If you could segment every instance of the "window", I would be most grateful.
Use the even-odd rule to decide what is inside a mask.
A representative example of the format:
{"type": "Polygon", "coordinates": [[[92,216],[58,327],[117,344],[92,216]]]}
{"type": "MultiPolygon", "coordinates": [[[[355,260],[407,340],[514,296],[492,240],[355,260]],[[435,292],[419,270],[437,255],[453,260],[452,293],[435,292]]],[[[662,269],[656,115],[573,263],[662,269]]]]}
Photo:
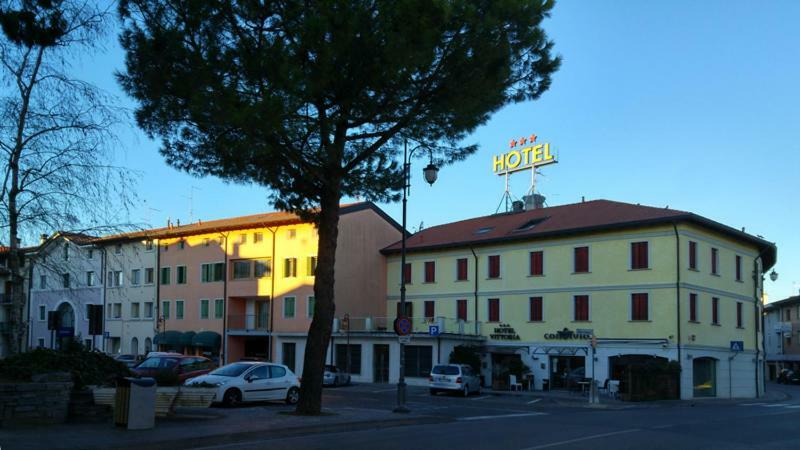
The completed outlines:
{"type": "Polygon", "coordinates": [[[122,245],[120,244],[116,244],[114,253],[117,254],[121,254],[122,252],[122,245]]]}
{"type": "Polygon", "coordinates": [[[120,303],[114,303],[113,306],[113,318],[117,319],[121,318],[122,314],[122,304],[120,303]]]}
{"type": "Polygon", "coordinates": [[[424,346],[406,345],[404,362],[405,376],[410,377],[429,377],[432,366],[432,356],[433,354],[431,346],[424,346]]]}
{"type": "Polygon", "coordinates": [[[37,347],[40,348],[45,348],[45,339],[43,338],[38,338],[37,341],[37,347]]]}
{"type": "Polygon", "coordinates": [[[215,299],[214,302],[214,318],[217,319],[222,319],[224,314],[224,299],[215,299]]]}
{"type": "Polygon", "coordinates": [[[123,275],[122,271],[115,271],[113,276],[114,280],[113,284],[116,288],[117,287],[123,286],[123,275]]]}
{"type": "MultiPolygon", "coordinates": [[[[407,301],[405,304],[405,308],[406,310],[404,315],[409,318],[413,318],[413,303],[407,301]]],[[[402,315],[401,312],[401,305],[398,301],[397,306],[397,315],[398,317],[402,315]]]]}
{"type": "Polygon", "coordinates": [[[38,320],[41,321],[45,321],[47,317],[46,316],[46,306],[44,305],[39,305],[39,311],[38,320]]]}
{"type": "Polygon", "coordinates": [[[187,267],[185,266],[177,266],[176,269],[176,284],[186,284],[187,282],[187,267]]]}
{"type": "Polygon", "coordinates": [[[589,321],[589,295],[575,295],[574,298],[574,321],[589,321]]]}
{"type": "Polygon", "coordinates": [[[144,283],[147,284],[153,284],[154,282],[154,269],[152,268],[146,268],[145,271],[145,278],[144,283]]]}
{"type": "Polygon", "coordinates": [[[791,321],[791,311],[790,309],[786,309],[785,312],[785,321],[791,321]]]}
{"type": "Polygon", "coordinates": [[[645,321],[649,320],[649,301],[647,293],[635,293],[631,295],[631,320],[636,321],[645,321]]]}
{"type": "Polygon", "coordinates": [[[243,233],[238,235],[238,243],[241,244],[246,244],[247,242],[247,234],[243,233]]]}
{"type": "Polygon", "coordinates": [[[164,244],[162,247],[164,252],[168,252],[169,248],[169,245],[168,244],[164,244]]]}
{"type": "Polygon", "coordinates": [[[44,275],[40,275],[40,279],[39,288],[42,289],[46,289],[46,284],[47,286],[46,280],[46,276],[44,275]]]}
{"type": "Polygon", "coordinates": [[[468,258],[461,258],[457,260],[457,272],[456,279],[459,281],[466,281],[468,278],[468,258]]]}
{"type": "Polygon", "coordinates": [[[86,278],[86,282],[87,286],[95,286],[95,272],[91,271],[88,271],[87,274],[86,278]]]}
{"type": "Polygon", "coordinates": [[[153,302],[145,302],[144,305],[144,318],[152,318],[153,316],[153,302]]]}
{"type": "Polygon", "coordinates": [[[716,275],[718,275],[718,249],[716,248],[711,248],[711,274],[716,275]]]}
{"type": "Polygon", "coordinates": [[[253,242],[255,243],[259,243],[263,241],[263,234],[259,232],[257,232],[253,234],[253,242]]]}
{"type": "Polygon", "coordinates": [[[69,259],[69,244],[65,243],[63,246],[63,259],[66,261],[70,260],[69,259]]]}
{"type": "Polygon", "coordinates": [[[287,238],[287,239],[291,240],[296,238],[296,229],[288,229],[286,234],[287,238]]]}
{"type": "Polygon", "coordinates": [[[424,264],[424,283],[435,283],[435,261],[426,261],[424,264]]]}
{"type": "Polygon", "coordinates": [[[580,247],[574,248],[574,273],[589,273],[589,247],[583,246],[585,247],[580,247]]]}
{"type": "Polygon", "coordinates": [[[411,284],[412,282],[412,267],[411,263],[406,263],[403,269],[403,284],[411,284]]]}
{"type": "Polygon", "coordinates": [[[131,272],[131,284],[135,286],[140,284],[141,282],[141,269],[133,269],[131,272]]]}
{"type": "Polygon", "coordinates": [[[162,302],[162,316],[165,320],[170,318],[170,301],[166,300],[162,302]]]}
{"type": "Polygon", "coordinates": [[[718,306],[719,308],[719,298],[715,297],[712,297],[712,324],[717,325],[719,325],[718,306]]]}
{"type": "Polygon", "coordinates": [[[307,318],[311,319],[314,315],[315,303],[315,297],[313,296],[309,296],[307,300],[307,318]]]}
{"type": "Polygon", "coordinates": [[[295,297],[284,297],[283,302],[283,318],[295,318],[295,297]]]}
{"type": "Polygon", "coordinates": [[[93,259],[93,255],[94,255],[93,249],[88,249],[87,252],[87,259],[93,259]]]}
{"type": "Polygon", "coordinates": [[[693,270],[697,270],[697,243],[693,241],[689,241],[689,269],[693,270]]]}
{"type": "Polygon", "coordinates": [[[271,276],[272,266],[270,259],[263,259],[259,260],[254,260],[254,274],[256,278],[269,277],[271,276]]]}
{"type": "Polygon", "coordinates": [[[742,281],[741,274],[741,264],[742,260],[741,256],[737,255],[735,257],[735,277],[736,281],[742,281]]]}
{"type": "Polygon", "coordinates": [[[309,256],[306,260],[306,272],[308,276],[314,276],[317,266],[317,256],[309,256]]]}
{"type": "Polygon", "coordinates": [[[631,245],[631,270],[641,269],[645,269],[649,268],[648,253],[648,242],[632,242],[631,245]]]}
{"type": "Polygon", "coordinates": [[[697,293],[689,293],[689,321],[694,322],[698,322],[697,311],[697,293]]]}
{"type": "Polygon", "coordinates": [[[489,255],[488,258],[488,278],[500,278],[500,255],[489,255]]]}
{"type": "Polygon", "coordinates": [[[336,344],[336,367],[340,370],[352,374],[361,374],[361,344],[350,344],[348,353],[348,344],[336,344]]]}
{"type": "Polygon", "coordinates": [[[170,285],[171,271],[170,267],[162,267],[161,269],[160,280],[160,284],[163,285],[170,285]]]}
{"type": "Polygon", "coordinates": [[[467,321],[467,300],[465,299],[460,299],[458,300],[457,301],[457,319],[465,321],[467,321]]]}
{"type": "Polygon", "coordinates": [[[134,318],[139,318],[140,316],[140,303],[136,302],[132,303],[131,304],[131,317],[134,318]]]}
{"type": "Polygon", "coordinates": [[[743,328],[743,324],[742,309],[743,304],[741,302],[737,302],[736,305],[736,312],[737,328],[743,328]]]}
{"type": "Polygon", "coordinates": [[[291,342],[283,342],[282,345],[282,364],[288,367],[291,371],[295,371],[296,355],[296,344],[291,342]]]}
{"type": "Polygon", "coordinates": [[[239,279],[246,279],[250,278],[251,268],[251,261],[233,261],[233,273],[232,277],[234,280],[239,279]]]}
{"type": "Polygon", "coordinates": [[[148,251],[148,252],[153,250],[153,241],[151,240],[146,240],[145,243],[145,250],[148,251]]]}
{"type": "Polygon", "coordinates": [[[186,244],[185,240],[181,239],[178,243],[178,248],[181,250],[185,249],[185,244],[186,244]]]}
{"type": "Polygon", "coordinates": [[[63,287],[66,288],[70,288],[70,274],[66,273],[62,275],[63,283],[63,287]]]}
{"type": "Polygon", "coordinates": [[[542,297],[529,297],[529,321],[543,321],[543,301],[542,297]]]}
{"type": "Polygon", "coordinates": [[[203,298],[200,302],[200,318],[203,319],[208,319],[209,317],[209,300],[203,298]]]}
{"type": "Polygon", "coordinates": [[[534,251],[529,253],[529,276],[543,276],[543,251],[534,251]]]}
{"type": "Polygon", "coordinates": [[[500,322],[500,310],[499,299],[495,298],[489,298],[488,301],[488,322],[500,322]]]}
{"type": "Polygon", "coordinates": [[[224,272],[224,263],[207,263],[201,265],[201,282],[217,282],[223,280],[224,272]]]}
{"type": "Polygon", "coordinates": [[[184,301],[182,300],[176,300],[175,303],[176,308],[175,309],[175,315],[177,320],[182,320],[184,317],[184,301]]]}
{"type": "Polygon", "coordinates": [[[288,278],[297,276],[297,258],[285,258],[284,263],[284,277],[288,278]]]}
{"type": "Polygon", "coordinates": [[[434,301],[425,301],[424,304],[424,317],[427,319],[431,319],[434,317],[435,311],[435,306],[434,301]]]}

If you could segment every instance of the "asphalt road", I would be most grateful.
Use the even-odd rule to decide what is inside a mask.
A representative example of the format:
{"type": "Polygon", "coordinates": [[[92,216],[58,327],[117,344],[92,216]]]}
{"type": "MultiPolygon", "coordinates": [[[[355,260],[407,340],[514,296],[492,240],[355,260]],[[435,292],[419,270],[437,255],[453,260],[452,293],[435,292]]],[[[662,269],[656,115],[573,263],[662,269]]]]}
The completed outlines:
{"type": "MultiPolygon", "coordinates": [[[[618,410],[591,409],[532,397],[483,395],[466,398],[451,396],[430,396],[426,389],[409,387],[408,405],[413,412],[408,416],[420,418],[416,424],[387,428],[270,438],[258,438],[215,446],[195,447],[196,450],[226,449],[403,449],[467,449],[520,450],[552,448],[587,449],[741,449],[745,448],[800,449],[800,386],[787,387],[793,399],[780,403],[762,403],[757,401],[689,403],[635,406],[618,410]]],[[[325,406],[334,410],[345,408],[384,411],[394,405],[395,391],[392,386],[362,385],[325,390],[325,406]]]]}

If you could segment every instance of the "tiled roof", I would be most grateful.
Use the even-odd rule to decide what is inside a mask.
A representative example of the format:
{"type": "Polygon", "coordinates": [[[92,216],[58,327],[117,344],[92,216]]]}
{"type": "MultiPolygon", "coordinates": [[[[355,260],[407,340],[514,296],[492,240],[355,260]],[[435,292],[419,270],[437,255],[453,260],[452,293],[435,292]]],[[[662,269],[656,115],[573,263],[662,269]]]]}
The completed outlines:
{"type": "Polygon", "coordinates": [[[788,298],[772,302],[765,304],[764,308],[767,312],[777,308],[784,306],[793,306],[800,303],[800,295],[789,297],[788,298]]]}
{"type": "MultiPolygon", "coordinates": [[[[675,222],[692,222],[754,244],[765,252],[765,267],[769,268],[774,264],[776,250],[774,244],[689,212],[664,208],[659,208],[605,200],[594,200],[585,202],[512,213],[505,213],[479,217],[428,228],[409,237],[406,243],[408,252],[422,251],[478,245],[486,245],[507,241],[528,240],[540,238],[675,222]]],[[[398,242],[382,250],[384,254],[398,253],[402,245],[398,242]]]]}

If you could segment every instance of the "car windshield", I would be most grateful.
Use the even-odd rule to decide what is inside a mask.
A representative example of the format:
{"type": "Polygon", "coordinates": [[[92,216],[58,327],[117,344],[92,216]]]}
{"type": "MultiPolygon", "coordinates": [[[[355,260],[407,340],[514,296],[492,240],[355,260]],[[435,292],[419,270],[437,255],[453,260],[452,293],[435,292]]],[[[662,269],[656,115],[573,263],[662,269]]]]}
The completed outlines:
{"type": "Polygon", "coordinates": [[[149,358],[140,364],[137,368],[146,369],[154,369],[171,368],[178,364],[178,358],[152,357],[154,358],[149,358]]]}
{"type": "Polygon", "coordinates": [[[254,366],[252,364],[238,363],[233,363],[216,369],[208,374],[213,375],[228,377],[235,377],[239,376],[249,368],[254,366]]]}
{"type": "Polygon", "coordinates": [[[456,366],[441,365],[439,366],[435,366],[432,371],[433,374],[442,375],[459,375],[459,368],[456,366]]]}

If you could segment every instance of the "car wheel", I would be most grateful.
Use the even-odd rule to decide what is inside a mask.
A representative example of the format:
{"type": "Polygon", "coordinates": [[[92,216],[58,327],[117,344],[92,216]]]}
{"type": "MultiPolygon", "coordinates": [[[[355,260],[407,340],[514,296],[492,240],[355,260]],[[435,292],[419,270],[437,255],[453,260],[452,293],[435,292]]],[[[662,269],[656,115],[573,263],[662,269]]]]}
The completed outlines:
{"type": "Polygon", "coordinates": [[[286,400],[286,404],[291,405],[296,405],[299,400],[299,389],[295,387],[292,387],[288,390],[286,400]]]}
{"type": "Polygon", "coordinates": [[[437,395],[438,391],[435,389],[430,389],[430,394],[433,395],[437,395]]]}
{"type": "Polygon", "coordinates": [[[226,391],[223,397],[223,404],[228,407],[233,407],[238,405],[242,403],[242,396],[241,392],[237,389],[233,388],[226,391]]]}

